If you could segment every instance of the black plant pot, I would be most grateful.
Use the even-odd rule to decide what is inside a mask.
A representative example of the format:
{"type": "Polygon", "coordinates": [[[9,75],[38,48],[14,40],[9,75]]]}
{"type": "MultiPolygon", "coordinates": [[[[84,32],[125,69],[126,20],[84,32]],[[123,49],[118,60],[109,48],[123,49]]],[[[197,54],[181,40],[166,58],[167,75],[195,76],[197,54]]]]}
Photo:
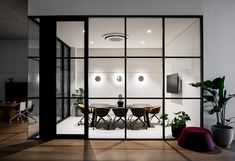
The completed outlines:
{"type": "Polygon", "coordinates": [[[171,125],[172,135],[173,137],[178,138],[179,138],[180,135],[182,131],[186,126],[186,124],[183,125],[179,127],[177,126],[178,127],[172,126],[171,125]]]}
{"type": "Polygon", "coordinates": [[[123,107],[124,102],[122,101],[117,101],[118,107],[123,107]]]}

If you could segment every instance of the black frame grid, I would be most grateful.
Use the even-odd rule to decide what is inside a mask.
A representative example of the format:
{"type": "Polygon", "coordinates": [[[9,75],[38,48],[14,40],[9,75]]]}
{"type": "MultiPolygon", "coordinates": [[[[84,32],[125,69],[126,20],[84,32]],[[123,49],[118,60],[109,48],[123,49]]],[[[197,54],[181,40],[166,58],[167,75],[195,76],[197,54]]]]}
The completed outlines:
{"type": "MultiPolygon", "coordinates": [[[[61,70],[61,82],[60,80],[61,86],[61,92],[62,96],[60,97],[56,96],[57,100],[61,100],[61,119],[56,121],[58,123],[62,121],[68,117],[70,116],[70,80],[70,68],[71,70],[70,61],[70,49],[69,45],[68,45],[63,41],[57,37],[56,41],[60,44],[60,56],[57,55],[56,58],[58,60],[60,60],[60,65],[59,67],[57,63],[56,66],[57,70],[61,70]],[[68,72],[67,85],[67,90],[65,90],[65,74],[66,70],[68,72]],[[67,115],[65,112],[65,100],[68,100],[67,105],[67,115]],[[68,54],[69,55],[65,56],[65,50],[68,49],[68,54]],[[65,65],[65,61],[67,61],[67,68],[65,65]],[[67,96],[64,94],[67,93],[67,96]]],[[[55,113],[57,113],[58,111],[55,113]]]]}
{"type": "MultiPolygon", "coordinates": [[[[195,99],[200,100],[201,107],[200,108],[200,124],[203,128],[203,106],[202,89],[199,97],[176,97],[170,98],[165,96],[165,58],[195,58],[200,59],[200,76],[201,82],[203,79],[203,17],[199,15],[189,15],[183,16],[179,15],[167,16],[141,16],[137,15],[135,16],[97,16],[91,15],[82,17],[78,16],[44,16],[36,17],[43,21],[41,28],[42,34],[40,31],[40,42],[43,42],[40,45],[40,53],[44,52],[47,45],[45,44],[46,42],[52,45],[55,44],[49,41],[55,40],[55,37],[56,25],[55,25],[57,21],[84,21],[85,25],[84,50],[84,63],[84,81],[85,97],[84,95],[85,102],[85,106],[89,106],[89,99],[117,99],[117,97],[111,97],[107,98],[103,97],[89,97],[88,89],[89,89],[88,79],[89,65],[89,58],[124,58],[125,78],[125,83],[124,100],[126,106],[127,99],[162,99],[162,113],[165,114],[165,100],[170,99],[195,99]],[[126,39],[124,45],[124,56],[111,57],[101,56],[89,56],[88,49],[89,51],[88,36],[89,38],[88,27],[89,24],[88,19],[91,18],[124,18],[124,31],[126,36],[127,29],[126,26],[127,25],[126,18],[162,18],[162,56],[150,56],[152,57],[144,56],[127,56],[127,44],[126,39]],[[162,90],[162,97],[127,97],[127,79],[126,81],[127,73],[127,58],[162,58],[162,79],[163,83],[162,90]],[[165,56],[165,18],[198,18],[200,22],[200,56],[175,56],[177,57],[169,56],[165,56]],[[45,33],[47,33],[50,35],[50,39],[45,42],[45,33]],[[46,29],[46,26],[50,25],[51,23],[52,25],[50,29],[46,29]],[[49,34],[49,33],[50,30],[53,34],[49,34]]],[[[63,138],[81,138],[88,139],[88,110],[85,110],[85,135],[55,135],[55,131],[51,130],[50,129],[50,133],[45,134],[45,130],[48,129],[45,121],[41,120],[40,123],[45,125],[40,126],[40,133],[44,134],[39,136],[42,138],[48,138],[52,137],[63,138]]],[[[47,86],[41,80],[40,89],[45,89],[47,86]]],[[[163,138],[165,141],[165,130],[164,126],[166,122],[163,120],[163,138]]],[[[40,69],[47,69],[46,64],[48,64],[48,60],[47,60],[40,69]]],[[[55,109],[50,110],[51,114],[50,118],[51,117],[55,116],[55,109]]],[[[52,75],[49,83],[55,84],[55,80],[52,75]]],[[[45,108],[43,111],[40,107],[40,113],[43,115],[39,118],[43,119],[45,108]]],[[[43,97],[44,99],[40,99],[40,103],[45,104],[46,99],[43,97]]],[[[50,120],[51,124],[49,125],[55,125],[52,129],[56,127],[56,123],[50,120]]],[[[52,49],[46,52],[51,52],[55,53],[55,49],[49,48],[52,49]]],[[[40,96],[46,91],[44,90],[40,90],[40,96]]],[[[46,79],[45,78],[42,73],[40,80],[46,79]]],[[[50,98],[53,98],[53,95],[55,96],[55,88],[53,94],[50,98]]],[[[157,139],[144,139],[147,140],[159,140],[157,139]]],[[[40,70],[41,73],[45,72],[45,70],[40,70]]],[[[75,57],[71,57],[71,59],[78,59],[75,57]]],[[[50,104],[55,108],[55,104],[50,104]]],[[[125,140],[126,138],[126,129],[125,131],[125,140]]],[[[71,96],[70,99],[74,99],[71,96]]],[[[53,59],[55,60],[55,55],[53,59]]],[[[111,139],[116,139],[115,137],[111,139]]],[[[52,60],[52,56],[50,60],[52,60]]]]}

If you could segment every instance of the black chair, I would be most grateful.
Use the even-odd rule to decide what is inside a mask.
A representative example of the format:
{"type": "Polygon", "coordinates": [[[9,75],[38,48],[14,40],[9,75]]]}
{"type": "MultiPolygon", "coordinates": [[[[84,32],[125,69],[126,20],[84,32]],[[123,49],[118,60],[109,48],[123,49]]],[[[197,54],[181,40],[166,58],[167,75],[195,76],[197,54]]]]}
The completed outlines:
{"type": "Polygon", "coordinates": [[[133,121],[132,122],[130,118],[130,126],[133,130],[134,125],[136,124],[138,120],[143,124],[143,127],[144,125],[147,131],[146,116],[146,109],[144,108],[131,108],[131,110],[133,117],[131,118],[135,117],[137,118],[133,121]],[[141,119],[144,118],[144,120],[141,119]]]}
{"type": "Polygon", "coordinates": [[[113,129],[116,129],[114,127],[116,123],[118,123],[120,120],[124,122],[125,124],[125,120],[122,118],[126,116],[128,109],[122,107],[120,108],[116,108],[112,109],[115,115],[113,122],[113,129]],[[116,119],[117,117],[117,121],[116,119]]]}
{"type": "Polygon", "coordinates": [[[101,120],[102,120],[107,127],[108,130],[110,125],[110,124],[112,120],[112,119],[108,114],[110,110],[110,108],[101,107],[99,108],[95,108],[94,111],[95,117],[93,129],[94,131],[94,129],[101,120]],[[108,122],[105,118],[104,120],[104,117],[108,117],[109,121],[108,122]],[[97,122],[97,117],[99,117],[98,121],[97,122]]]}
{"type": "MultiPolygon", "coordinates": [[[[77,124],[78,126],[82,124],[82,120],[84,120],[85,108],[83,104],[78,104],[78,107],[83,115],[81,119],[79,120],[77,124]]],[[[88,115],[92,113],[92,109],[90,108],[88,108],[88,115]]],[[[89,121],[91,122],[92,121],[91,117],[88,116],[89,121]]]]}
{"type": "Polygon", "coordinates": [[[160,107],[156,107],[152,108],[149,110],[149,114],[151,114],[151,116],[149,118],[150,123],[154,117],[157,118],[158,122],[158,123],[162,124],[162,123],[161,119],[156,115],[160,112],[161,107],[160,105],[160,107]]]}

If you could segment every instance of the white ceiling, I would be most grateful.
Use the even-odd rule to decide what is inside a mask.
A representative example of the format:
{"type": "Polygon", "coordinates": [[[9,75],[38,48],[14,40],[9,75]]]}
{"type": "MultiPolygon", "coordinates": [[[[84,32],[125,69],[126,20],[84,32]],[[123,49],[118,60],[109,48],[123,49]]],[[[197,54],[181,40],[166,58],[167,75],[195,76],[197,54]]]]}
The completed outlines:
{"type": "MultiPolygon", "coordinates": [[[[162,20],[159,18],[127,18],[127,48],[162,48],[162,20]],[[147,30],[151,30],[151,33],[147,33],[147,30]]],[[[108,40],[104,40],[102,36],[107,33],[124,33],[124,18],[89,18],[89,43],[90,41],[89,48],[124,48],[124,41],[118,42],[112,42],[108,40]]],[[[84,26],[82,22],[57,22],[57,36],[70,46],[73,47],[80,48],[84,46],[83,42],[84,40],[84,26]]],[[[165,30],[166,34],[165,36],[166,44],[172,40],[180,34],[193,23],[199,19],[193,18],[170,18],[166,20],[166,26],[165,30]]]]}
{"type": "Polygon", "coordinates": [[[0,39],[4,40],[7,39],[27,39],[27,0],[0,0],[0,39]]]}

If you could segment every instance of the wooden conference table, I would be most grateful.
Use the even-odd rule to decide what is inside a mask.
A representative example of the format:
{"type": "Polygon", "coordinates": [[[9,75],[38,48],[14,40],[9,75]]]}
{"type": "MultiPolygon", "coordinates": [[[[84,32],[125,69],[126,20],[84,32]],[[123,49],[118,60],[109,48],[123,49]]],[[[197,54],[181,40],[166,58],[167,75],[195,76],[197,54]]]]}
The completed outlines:
{"type": "Polygon", "coordinates": [[[5,102],[1,102],[0,105],[0,110],[3,111],[3,115],[4,121],[10,122],[10,119],[16,114],[15,110],[17,106],[18,108],[19,104],[20,103],[5,102]]]}
{"type": "MultiPolygon", "coordinates": [[[[94,127],[95,117],[95,109],[98,108],[109,108],[111,109],[119,107],[117,105],[113,105],[98,103],[96,104],[91,104],[89,107],[93,109],[92,118],[91,127],[94,127]]],[[[132,105],[127,105],[126,107],[127,109],[136,108],[145,108],[146,110],[146,122],[148,127],[150,127],[149,115],[149,111],[148,113],[149,109],[153,106],[149,104],[130,104],[132,105]]]]}

